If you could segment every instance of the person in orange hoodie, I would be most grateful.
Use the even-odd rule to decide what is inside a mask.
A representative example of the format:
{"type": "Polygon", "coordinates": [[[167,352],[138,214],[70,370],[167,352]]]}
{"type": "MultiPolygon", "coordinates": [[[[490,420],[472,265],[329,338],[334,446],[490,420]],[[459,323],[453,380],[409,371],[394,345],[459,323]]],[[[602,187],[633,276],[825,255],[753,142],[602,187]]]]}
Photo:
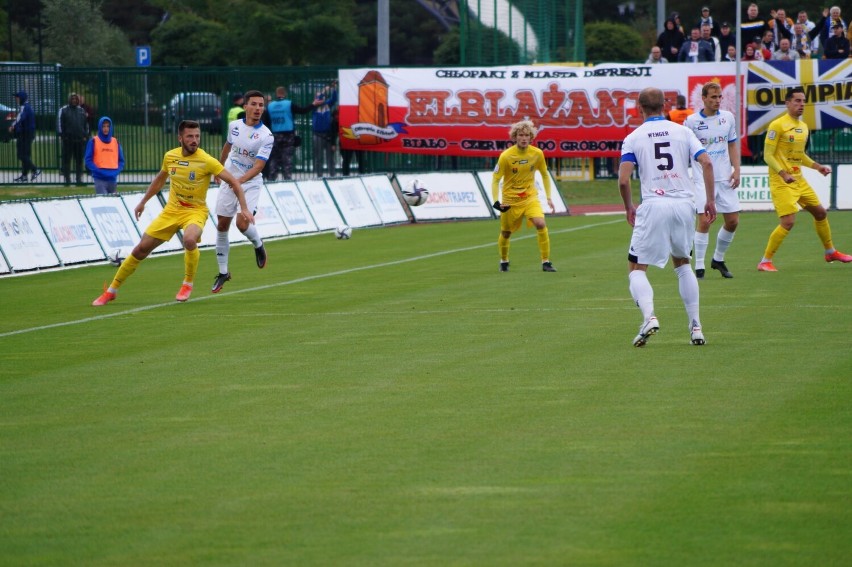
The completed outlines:
{"type": "Polygon", "coordinates": [[[87,144],[84,161],[94,180],[96,194],[103,195],[116,193],[118,175],[123,170],[125,163],[122,147],[113,135],[112,121],[109,117],[104,116],[99,119],[97,135],[89,140],[87,144]]]}
{"type": "Polygon", "coordinates": [[[676,102],[676,108],[671,109],[666,116],[667,119],[676,123],[682,125],[688,116],[694,113],[694,110],[686,107],[686,99],[684,95],[677,95],[676,102]]]}

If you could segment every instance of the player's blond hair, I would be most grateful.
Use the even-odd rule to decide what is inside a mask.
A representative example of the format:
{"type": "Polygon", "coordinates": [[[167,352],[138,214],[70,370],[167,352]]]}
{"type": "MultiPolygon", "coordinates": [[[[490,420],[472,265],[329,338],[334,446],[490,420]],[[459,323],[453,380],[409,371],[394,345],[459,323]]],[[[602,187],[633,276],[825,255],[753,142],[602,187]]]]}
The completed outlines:
{"type": "Polygon", "coordinates": [[[702,97],[706,97],[711,90],[717,90],[721,92],[722,88],[720,84],[716,82],[712,81],[711,82],[705,83],[702,88],[702,97]]]}
{"type": "Polygon", "coordinates": [[[512,125],[509,133],[510,139],[514,142],[516,141],[518,134],[527,133],[530,135],[531,140],[534,139],[537,133],[537,129],[532,121],[528,120],[523,120],[512,125]]]}

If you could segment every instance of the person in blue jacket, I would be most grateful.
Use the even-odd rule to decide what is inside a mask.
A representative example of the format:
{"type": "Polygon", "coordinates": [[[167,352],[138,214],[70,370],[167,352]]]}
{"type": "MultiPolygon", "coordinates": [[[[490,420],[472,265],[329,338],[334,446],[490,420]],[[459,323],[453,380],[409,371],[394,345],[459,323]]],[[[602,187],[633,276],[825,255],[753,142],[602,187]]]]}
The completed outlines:
{"type": "Polygon", "coordinates": [[[318,177],[322,177],[325,163],[328,176],[333,176],[335,169],[335,148],[338,132],[333,126],[333,111],[338,101],[337,91],[335,82],[318,92],[313,102],[312,131],[314,173],[318,177]]]}
{"type": "Polygon", "coordinates": [[[85,154],[85,163],[94,180],[96,194],[103,195],[116,193],[118,175],[123,170],[125,163],[122,147],[113,135],[112,121],[109,117],[104,116],[99,119],[97,135],[88,141],[85,154]]]}
{"type": "Polygon", "coordinates": [[[17,143],[17,157],[21,161],[22,175],[13,180],[18,183],[28,182],[28,173],[31,173],[30,181],[34,181],[41,175],[41,171],[36,167],[32,160],[32,145],[35,138],[36,125],[35,114],[28,100],[28,93],[22,90],[13,95],[18,99],[18,103],[21,107],[14,123],[9,127],[9,131],[14,133],[17,143]]]}

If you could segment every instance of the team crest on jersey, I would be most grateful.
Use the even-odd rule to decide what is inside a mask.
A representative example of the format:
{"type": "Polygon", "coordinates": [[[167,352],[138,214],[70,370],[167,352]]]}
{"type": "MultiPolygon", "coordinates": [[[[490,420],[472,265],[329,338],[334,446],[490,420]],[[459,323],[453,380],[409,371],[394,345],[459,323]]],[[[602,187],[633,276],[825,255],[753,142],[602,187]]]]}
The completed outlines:
{"type": "Polygon", "coordinates": [[[518,172],[518,168],[514,168],[513,166],[512,171],[513,174],[517,174],[518,172]]]}
{"type": "Polygon", "coordinates": [[[250,134],[249,139],[254,140],[259,139],[260,137],[259,133],[255,132],[254,132],[250,134]]]}
{"type": "Polygon", "coordinates": [[[789,142],[792,143],[795,141],[795,137],[794,135],[790,135],[789,138],[789,142]]]}
{"type": "Polygon", "coordinates": [[[169,170],[169,175],[172,176],[176,175],[176,167],[170,167],[169,170]]]}
{"type": "Polygon", "coordinates": [[[195,181],[196,177],[196,173],[194,170],[189,172],[189,180],[191,181],[195,181]]]}

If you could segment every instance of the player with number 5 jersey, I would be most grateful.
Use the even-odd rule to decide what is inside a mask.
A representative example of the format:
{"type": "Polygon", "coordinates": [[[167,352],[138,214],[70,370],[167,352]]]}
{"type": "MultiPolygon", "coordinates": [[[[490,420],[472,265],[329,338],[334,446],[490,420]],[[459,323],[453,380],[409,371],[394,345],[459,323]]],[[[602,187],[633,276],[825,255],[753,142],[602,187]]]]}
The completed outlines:
{"type": "Polygon", "coordinates": [[[707,152],[692,131],[663,117],[664,95],[659,88],[646,88],[641,91],[638,100],[645,122],[626,137],[623,143],[619,176],[619,188],[625,208],[627,221],[633,228],[628,256],[629,288],[633,299],[643,315],[643,321],[633,342],[634,346],[641,347],[661,328],[654,310],[654,293],[646,274],[649,264],[664,268],[671,256],[679,282],[679,291],[688,316],[691,344],[703,345],[705,341],[699,316],[699,294],[698,283],[689,261],[694,235],[694,187],[688,175],[689,164],[693,157],[702,168],[706,191],[705,213],[710,223],[716,217],[713,169],[707,152]],[[634,168],[638,168],[642,203],[637,208],[632,202],[631,179],[634,168]]]}

